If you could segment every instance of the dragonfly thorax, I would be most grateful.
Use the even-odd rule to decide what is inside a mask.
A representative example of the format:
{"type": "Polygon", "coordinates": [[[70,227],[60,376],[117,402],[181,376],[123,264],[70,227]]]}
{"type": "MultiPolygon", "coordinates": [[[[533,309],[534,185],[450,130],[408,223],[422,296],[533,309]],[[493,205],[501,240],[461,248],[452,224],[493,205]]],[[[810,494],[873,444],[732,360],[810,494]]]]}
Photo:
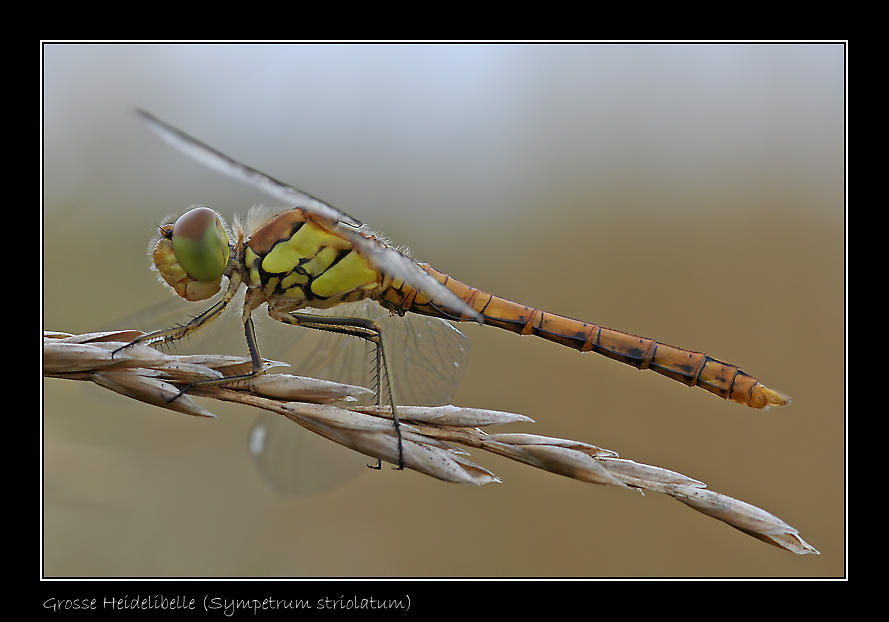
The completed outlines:
{"type": "Polygon", "coordinates": [[[313,217],[300,208],[294,208],[277,216],[254,231],[244,247],[243,264],[245,281],[250,289],[260,289],[270,304],[281,310],[295,310],[304,306],[326,308],[371,297],[384,286],[384,277],[354,247],[351,241],[336,231],[336,227],[313,217]]]}

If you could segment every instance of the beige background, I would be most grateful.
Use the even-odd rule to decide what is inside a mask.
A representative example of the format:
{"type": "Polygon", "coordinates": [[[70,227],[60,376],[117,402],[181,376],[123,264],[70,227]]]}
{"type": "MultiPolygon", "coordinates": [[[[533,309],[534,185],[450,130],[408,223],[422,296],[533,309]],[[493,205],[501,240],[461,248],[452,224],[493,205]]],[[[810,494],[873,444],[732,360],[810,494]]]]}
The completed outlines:
{"type": "MultiPolygon", "coordinates": [[[[49,576],[838,576],[844,573],[845,382],[844,377],[844,49],[840,46],[59,46],[44,47],[43,323],[46,329],[85,333],[169,297],[147,267],[145,249],[157,221],[194,203],[211,205],[227,217],[267,198],[183,159],[143,128],[130,111],[141,106],[245,162],[328,200],[462,281],[526,304],[697,350],[734,363],[795,399],[790,408],[757,412],[610,361],[491,328],[468,326],[474,354],[455,403],[525,413],[538,423],[510,428],[582,440],[706,481],[711,488],[760,506],[795,526],[823,555],[799,557],[761,543],[670,499],[578,483],[477,452],[475,458],[505,480],[478,489],[445,484],[414,473],[368,472],[325,494],[297,497],[278,495],[264,483],[245,451],[252,412],[213,405],[218,420],[198,420],[135,403],[96,387],[57,380],[43,381],[43,564],[49,576]]],[[[202,343],[241,351],[237,327],[229,323],[202,343]]],[[[331,445],[318,460],[348,458],[331,445]]]]}

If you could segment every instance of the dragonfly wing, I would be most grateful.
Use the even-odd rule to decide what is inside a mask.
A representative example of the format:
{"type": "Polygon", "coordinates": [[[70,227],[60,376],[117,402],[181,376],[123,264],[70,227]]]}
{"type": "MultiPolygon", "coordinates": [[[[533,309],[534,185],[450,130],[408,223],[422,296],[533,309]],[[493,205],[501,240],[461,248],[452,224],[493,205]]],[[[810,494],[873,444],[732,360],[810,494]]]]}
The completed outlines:
{"type": "Polygon", "coordinates": [[[360,254],[367,259],[379,271],[392,275],[408,284],[430,301],[457,320],[464,316],[481,324],[483,320],[482,315],[470,306],[461,298],[421,268],[413,259],[380,240],[374,235],[341,226],[336,231],[349,239],[360,254]]]}
{"type": "Polygon", "coordinates": [[[469,356],[469,340],[449,322],[428,316],[412,315],[404,318],[391,317],[381,323],[391,348],[394,353],[392,362],[397,398],[403,404],[432,406],[450,404],[467,368],[469,356]]]}
{"type": "Polygon", "coordinates": [[[430,300],[439,304],[444,308],[482,323],[482,317],[452,292],[425,272],[410,258],[372,236],[363,235],[357,228],[362,226],[361,222],[323,201],[237,161],[144,111],[137,109],[138,113],[152,130],[177,149],[208,167],[254,187],[273,197],[332,223],[340,234],[349,238],[361,254],[371,261],[374,266],[403,280],[430,300]]]}
{"type": "Polygon", "coordinates": [[[318,198],[277,180],[255,169],[233,159],[144,111],[137,109],[137,113],[142,117],[152,130],[177,149],[205,166],[259,189],[267,194],[288,204],[299,207],[314,215],[356,227],[360,227],[362,223],[318,198]]]}
{"type": "Polygon", "coordinates": [[[327,439],[308,431],[289,419],[273,413],[264,412],[259,415],[251,428],[248,439],[248,450],[262,476],[273,488],[282,493],[303,496],[328,492],[348,482],[367,470],[368,457],[331,442],[327,439]]]}
{"type": "MultiPolygon", "coordinates": [[[[341,305],[325,310],[304,309],[303,312],[327,316],[368,318],[377,322],[386,336],[390,354],[398,402],[407,405],[441,405],[449,403],[461,381],[469,360],[469,340],[449,322],[433,317],[411,314],[404,317],[394,316],[373,301],[366,300],[341,305]]],[[[374,377],[374,346],[361,339],[315,330],[296,330],[282,325],[261,328],[260,341],[265,342],[262,335],[266,328],[274,328],[277,334],[282,329],[296,336],[284,348],[276,350],[264,346],[263,353],[270,358],[290,363],[294,373],[350,384],[373,387],[374,377]]],[[[267,341],[282,343],[284,336],[267,341]]]]}
{"type": "MultiPolygon", "coordinates": [[[[331,316],[366,317],[379,323],[387,339],[398,401],[402,404],[439,406],[449,403],[465,372],[469,356],[469,340],[449,322],[437,318],[412,314],[404,317],[393,316],[374,301],[366,300],[323,310],[307,309],[302,311],[331,316]]],[[[304,495],[329,491],[368,469],[366,457],[335,447],[327,440],[305,430],[293,422],[279,415],[261,413],[250,431],[250,454],[264,477],[276,489],[287,494],[304,495]]],[[[291,363],[294,372],[319,378],[372,387],[374,372],[374,347],[361,339],[321,331],[297,330],[281,325],[272,328],[286,330],[297,335],[289,345],[278,351],[269,350],[270,357],[291,363]]]]}

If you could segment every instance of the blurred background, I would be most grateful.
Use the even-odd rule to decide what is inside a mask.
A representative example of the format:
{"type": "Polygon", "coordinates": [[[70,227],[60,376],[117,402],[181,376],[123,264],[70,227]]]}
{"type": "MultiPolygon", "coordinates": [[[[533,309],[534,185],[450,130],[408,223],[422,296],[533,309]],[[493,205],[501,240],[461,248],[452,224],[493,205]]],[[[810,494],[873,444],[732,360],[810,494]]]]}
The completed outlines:
{"type": "MultiPolygon", "coordinates": [[[[821,556],[796,556],[765,544],[665,497],[579,483],[478,452],[472,457],[504,480],[478,489],[446,484],[413,472],[371,471],[311,495],[282,495],[267,485],[247,454],[247,436],[255,414],[243,408],[205,403],[219,418],[204,421],[140,404],[89,384],[43,380],[43,563],[47,576],[840,576],[844,571],[845,382],[844,377],[844,47],[835,45],[44,45],[43,328],[71,332],[97,331],[172,296],[148,269],[147,244],[164,216],[204,203],[230,218],[269,198],[194,164],[154,137],[131,112],[138,105],[232,156],[327,201],[411,249],[416,257],[473,286],[536,307],[702,352],[732,363],[794,398],[791,406],[762,413],[600,357],[487,327],[463,326],[472,343],[471,365],[453,403],[523,413],[537,422],[507,429],[582,440],[702,480],[715,490],[761,507],[796,527],[821,556]]],[[[244,347],[235,321],[196,345],[242,352],[244,347]]],[[[348,451],[324,442],[319,460],[355,460],[348,451]]]]}

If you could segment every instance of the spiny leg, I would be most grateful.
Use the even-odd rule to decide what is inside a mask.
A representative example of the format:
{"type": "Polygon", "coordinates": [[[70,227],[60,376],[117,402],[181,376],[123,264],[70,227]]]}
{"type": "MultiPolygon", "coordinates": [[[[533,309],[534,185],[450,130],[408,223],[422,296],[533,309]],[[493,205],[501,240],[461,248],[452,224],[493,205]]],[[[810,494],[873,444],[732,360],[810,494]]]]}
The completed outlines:
{"type": "MultiPolygon", "coordinates": [[[[211,307],[185,324],[171,328],[160,330],[144,335],[113,351],[112,356],[116,353],[129,347],[139,344],[151,346],[161,345],[178,341],[206,326],[221,315],[240,287],[241,280],[237,275],[233,276],[225,293],[221,299],[211,307]]],[[[250,314],[250,307],[245,305],[242,319],[249,351],[251,358],[252,368],[251,373],[221,378],[199,381],[187,385],[175,396],[168,402],[173,402],[195,386],[210,386],[230,383],[252,379],[262,374],[262,360],[256,342],[254,327],[250,314]]]]}
{"type": "Polygon", "coordinates": [[[228,300],[222,299],[210,308],[193,318],[187,323],[167,329],[163,329],[143,335],[113,351],[111,356],[127,348],[140,344],[154,347],[178,341],[202,328],[221,315],[227,304],[228,300]]]}
{"type": "Polygon", "coordinates": [[[208,309],[195,317],[185,324],[171,328],[159,330],[142,336],[113,351],[111,356],[124,349],[139,344],[150,346],[161,345],[178,341],[206,326],[211,322],[221,316],[224,310],[234,297],[243,282],[239,275],[233,274],[229,279],[229,283],[221,299],[208,309]]]}
{"type": "Polygon", "coordinates": [[[251,380],[263,374],[262,359],[259,351],[255,334],[254,324],[250,315],[249,308],[245,307],[243,321],[244,330],[252,365],[251,371],[245,374],[235,375],[214,379],[196,381],[186,386],[174,397],[169,401],[171,402],[195,387],[202,387],[233,384],[239,382],[251,380]]]}
{"type": "Polygon", "coordinates": [[[231,384],[253,379],[263,374],[262,360],[257,343],[254,326],[251,315],[253,309],[260,304],[264,298],[259,290],[248,289],[243,305],[241,318],[251,360],[252,368],[250,372],[245,374],[228,376],[216,379],[198,381],[187,386],[181,391],[179,396],[196,386],[202,387],[231,384]]]}
{"type": "MultiPolygon", "coordinates": [[[[398,449],[398,470],[403,469],[403,443],[397,407],[397,402],[386,340],[383,332],[375,321],[366,318],[321,316],[301,313],[280,311],[269,305],[269,315],[273,318],[288,324],[308,328],[357,337],[373,343],[376,348],[376,367],[377,381],[376,392],[377,406],[381,405],[382,397],[382,377],[385,376],[396,434],[398,449]]],[[[381,468],[381,461],[378,465],[372,468],[381,468]]]]}

